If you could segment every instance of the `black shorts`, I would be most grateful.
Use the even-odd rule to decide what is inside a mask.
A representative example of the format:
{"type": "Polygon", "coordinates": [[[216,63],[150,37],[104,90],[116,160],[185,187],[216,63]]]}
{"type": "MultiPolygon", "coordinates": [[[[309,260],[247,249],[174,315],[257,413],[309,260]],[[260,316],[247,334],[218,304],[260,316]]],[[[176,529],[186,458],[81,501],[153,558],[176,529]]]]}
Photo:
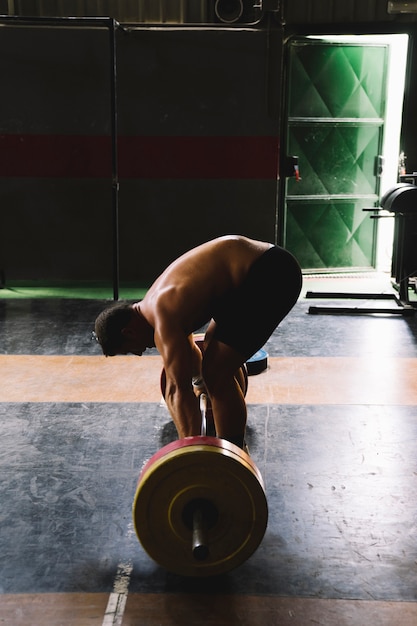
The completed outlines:
{"type": "Polygon", "coordinates": [[[297,300],[301,290],[302,282],[302,275],[300,267],[296,260],[289,252],[278,246],[274,246],[261,255],[252,265],[246,277],[240,286],[222,298],[217,302],[212,316],[216,323],[216,327],[213,337],[235,349],[247,360],[265,344],[275,329],[293,307],[297,300]]]}

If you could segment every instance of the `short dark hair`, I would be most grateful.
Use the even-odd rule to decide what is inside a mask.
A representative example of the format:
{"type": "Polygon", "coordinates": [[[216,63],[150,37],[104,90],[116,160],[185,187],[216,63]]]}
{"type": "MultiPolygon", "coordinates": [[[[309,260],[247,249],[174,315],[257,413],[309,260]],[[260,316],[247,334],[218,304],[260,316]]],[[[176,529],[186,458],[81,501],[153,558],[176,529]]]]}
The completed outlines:
{"type": "Polygon", "coordinates": [[[102,311],[96,319],[95,324],[95,337],[102,348],[104,356],[112,356],[116,355],[121,347],[123,340],[122,330],[127,326],[131,319],[133,314],[132,304],[127,303],[119,303],[102,311]]]}

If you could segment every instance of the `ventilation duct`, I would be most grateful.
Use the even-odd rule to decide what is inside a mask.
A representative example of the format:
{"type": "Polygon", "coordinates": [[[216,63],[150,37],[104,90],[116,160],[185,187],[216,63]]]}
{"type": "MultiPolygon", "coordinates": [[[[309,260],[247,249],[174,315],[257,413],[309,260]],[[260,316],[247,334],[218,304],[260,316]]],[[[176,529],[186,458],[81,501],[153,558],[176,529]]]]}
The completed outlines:
{"type": "Polygon", "coordinates": [[[0,0],[0,13],[21,17],[96,17],[109,16],[121,23],[178,25],[183,24],[213,24],[224,25],[255,24],[259,22],[266,10],[276,11],[280,0],[199,0],[161,0],[157,2],[152,0],[63,0],[56,2],[37,0],[0,0]]]}

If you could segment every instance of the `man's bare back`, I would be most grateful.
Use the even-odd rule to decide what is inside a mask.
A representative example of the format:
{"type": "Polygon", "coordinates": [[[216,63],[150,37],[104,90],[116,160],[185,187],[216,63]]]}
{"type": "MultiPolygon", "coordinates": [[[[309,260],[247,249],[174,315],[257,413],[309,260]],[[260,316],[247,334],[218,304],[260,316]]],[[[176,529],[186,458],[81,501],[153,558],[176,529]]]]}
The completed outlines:
{"type": "Polygon", "coordinates": [[[253,262],[273,245],[269,243],[258,241],[241,236],[233,235],[218,238],[203,244],[185,253],[172,263],[155,281],[139,305],[142,314],[155,330],[158,326],[160,316],[170,316],[171,321],[177,324],[188,334],[203,326],[212,316],[211,305],[223,294],[236,288],[241,284],[253,262]]]}

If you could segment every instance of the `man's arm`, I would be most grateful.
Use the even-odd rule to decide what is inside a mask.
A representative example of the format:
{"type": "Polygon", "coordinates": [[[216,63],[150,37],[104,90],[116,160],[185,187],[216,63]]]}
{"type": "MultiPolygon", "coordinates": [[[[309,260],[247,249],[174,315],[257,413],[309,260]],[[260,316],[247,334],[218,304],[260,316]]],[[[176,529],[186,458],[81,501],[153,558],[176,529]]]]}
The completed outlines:
{"type": "Polygon", "coordinates": [[[201,417],[198,401],[194,393],[192,385],[192,377],[198,375],[201,370],[201,364],[198,360],[197,348],[192,341],[181,329],[161,324],[155,331],[155,344],[162,357],[166,376],[165,400],[177,429],[179,438],[201,434],[201,417]]]}

